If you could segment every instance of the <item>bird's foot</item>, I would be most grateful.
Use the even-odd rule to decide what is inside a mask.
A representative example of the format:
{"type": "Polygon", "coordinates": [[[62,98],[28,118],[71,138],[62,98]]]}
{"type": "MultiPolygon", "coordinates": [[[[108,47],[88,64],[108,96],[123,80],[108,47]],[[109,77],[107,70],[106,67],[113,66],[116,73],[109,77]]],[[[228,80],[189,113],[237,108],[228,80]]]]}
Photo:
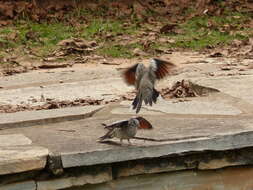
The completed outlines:
{"type": "Polygon", "coordinates": [[[129,138],[128,141],[128,146],[133,146],[135,144],[131,143],[130,139],[129,138]]]}
{"type": "Polygon", "coordinates": [[[120,139],[120,142],[121,146],[127,146],[123,143],[123,139],[120,139]]]}
{"type": "Polygon", "coordinates": [[[130,142],[130,139],[128,139],[128,144],[124,144],[123,141],[123,140],[122,138],[120,141],[121,146],[132,146],[134,144],[130,142]]]}

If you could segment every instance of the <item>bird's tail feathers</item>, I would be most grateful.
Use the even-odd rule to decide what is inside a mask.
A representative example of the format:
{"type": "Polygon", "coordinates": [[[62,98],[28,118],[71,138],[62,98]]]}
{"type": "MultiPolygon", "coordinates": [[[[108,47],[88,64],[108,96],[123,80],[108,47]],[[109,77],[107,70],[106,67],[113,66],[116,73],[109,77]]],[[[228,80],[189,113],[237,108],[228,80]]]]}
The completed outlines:
{"type": "Polygon", "coordinates": [[[140,111],[142,104],[143,98],[141,93],[140,95],[136,95],[138,96],[138,100],[136,110],[136,114],[140,111]]]}
{"type": "Polygon", "coordinates": [[[135,110],[136,108],[136,112],[137,114],[140,110],[142,105],[143,97],[142,99],[142,94],[141,93],[137,93],[137,94],[132,103],[132,109],[135,110]]]}
{"type": "Polygon", "coordinates": [[[152,99],[155,104],[157,101],[157,99],[160,93],[154,88],[153,87],[153,92],[152,99]]]}
{"type": "Polygon", "coordinates": [[[110,131],[103,136],[99,137],[99,140],[102,141],[106,139],[114,138],[113,137],[112,132],[110,131]]]}
{"type": "Polygon", "coordinates": [[[154,87],[152,91],[149,91],[145,92],[146,96],[143,96],[143,92],[141,91],[138,93],[132,103],[132,107],[135,111],[136,108],[136,112],[137,114],[140,110],[142,105],[143,99],[145,103],[146,104],[150,104],[148,105],[152,106],[152,104],[157,102],[157,99],[159,95],[159,93],[154,87]]]}
{"type": "Polygon", "coordinates": [[[132,108],[135,109],[136,109],[136,106],[137,108],[139,97],[138,99],[138,94],[137,94],[132,103],[132,108]]]}
{"type": "Polygon", "coordinates": [[[144,93],[145,94],[144,101],[147,106],[148,103],[151,107],[153,103],[156,103],[157,99],[158,95],[159,97],[159,92],[154,88],[152,89],[146,89],[144,93]]]}

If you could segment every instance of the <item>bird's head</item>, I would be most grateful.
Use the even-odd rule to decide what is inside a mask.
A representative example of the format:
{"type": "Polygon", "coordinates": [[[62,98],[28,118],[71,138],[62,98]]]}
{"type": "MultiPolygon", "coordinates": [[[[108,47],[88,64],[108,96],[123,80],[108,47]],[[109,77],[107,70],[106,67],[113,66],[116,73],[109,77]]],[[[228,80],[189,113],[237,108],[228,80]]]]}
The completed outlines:
{"type": "Polygon", "coordinates": [[[129,125],[132,126],[136,126],[137,128],[140,124],[139,121],[135,118],[131,118],[129,121],[129,125]]]}

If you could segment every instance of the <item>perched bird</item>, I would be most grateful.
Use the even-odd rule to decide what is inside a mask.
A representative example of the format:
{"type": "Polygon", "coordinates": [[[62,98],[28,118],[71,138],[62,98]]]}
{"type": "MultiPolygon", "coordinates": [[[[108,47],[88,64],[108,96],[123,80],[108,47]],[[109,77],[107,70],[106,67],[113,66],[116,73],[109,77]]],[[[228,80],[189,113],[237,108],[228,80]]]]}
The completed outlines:
{"type": "Polygon", "coordinates": [[[142,117],[135,117],[127,120],[118,121],[111,124],[110,125],[102,124],[105,128],[109,130],[105,135],[99,138],[100,142],[101,141],[115,137],[120,139],[121,145],[123,141],[123,139],[127,139],[129,143],[131,143],[130,140],[132,138],[136,135],[138,129],[151,129],[153,128],[149,121],[148,121],[142,117]]]}
{"type": "Polygon", "coordinates": [[[123,74],[123,76],[127,84],[131,85],[135,85],[137,92],[136,96],[132,104],[134,110],[135,108],[137,114],[140,110],[142,105],[143,100],[147,106],[148,103],[152,107],[152,103],[156,103],[159,93],[154,87],[156,80],[159,79],[157,80],[164,78],[175,66],[173,63],[155,58],[153,59],[152,59],[150,64],[148,68],[143,65],[144,64],[139,63],[127,69],[123,74]]]}

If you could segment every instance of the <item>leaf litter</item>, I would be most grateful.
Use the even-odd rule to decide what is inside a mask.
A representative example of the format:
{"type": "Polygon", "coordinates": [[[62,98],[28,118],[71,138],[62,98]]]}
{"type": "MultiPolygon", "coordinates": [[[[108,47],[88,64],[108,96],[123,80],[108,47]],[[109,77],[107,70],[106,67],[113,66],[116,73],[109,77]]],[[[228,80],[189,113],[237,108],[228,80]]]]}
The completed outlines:
{"type": "MultiPolygon", "coordinates": [[[[199,85],[188,80],[183,80],[175,82],[171,87],[164,88],[160,90],[160,93],[163,98],[167,100],[167,99],[182,98],[191,97],[206,96],[212,93],[216,93],[220,91],[219,90],[212,88],[199,85]]],[[[137,91],[132,91],[122,96],[122,99],[125,100],[131,100],[131,101],[135,98],[136,92],[137,91]]]]}
{"type": "MultiPolygon", "coordinates": [[[[174,38],[169,35],[184,35],[185,31],[179,26],[188,20],[197,16],[203,17],[210,16],[221,16],[225,14],[227,9],[245,14],[252,13],[252,4],[248,1],[236,0],[219,2],[208,0],[198,0],[194,1],[188,0],[171,1],[165,0],[131,1],[127,3],[124,1],[116,1],[107,2],[106,6],[103,2],[90,2],[78,7],[71,1],[57,1],[39,4],[34,1],[28,1],[22,0],[18,1],[10,0],[6,0],[0,4],[0,25],[4,26],[12,24],[24,15],[36,22],[46,22],[50,23],[55,21],[66,23],[78,29],[77,32],[82,32],[82,27],[87,25],[91,19],[98,18],[108,18],[113,19],[121,17],[127,17],[131,18],[131,22],[124,20],[123,26],[124,30],[131,26],[132,21],[137,28],[137,34],[130,34],[114,33],[110,31],[101,31],[95,34],[94,39],[104,39],[115,44],[120,44],[125,47],[128,44],[132,44],[132,48],[125,48],[134,56],[146,57],[169,53],[174,49],[171,47],[178,43],[174,38]],[[165,23],[155,18],[162,18],[166,19],[165,23]],[[166,45],[166,47],[156,47],[157,44],[166,45]],[[81,14],[82,10],[87,11],[87,14],[81,14]]],[[[87,63],[87,61],[92,59],[92,55],[96,55],[99,48],[104,45],[103,43],[98,45],[97,42],[92,41],[82,38],[72,38],[63,40],[58,43],[59,48],[50,54],[50,56],[43,58],[43,64],[36,68],[49,68],[66,67],[71,66],[75,63],[87,63]],[[61,64],[57,63],[57,58],[66,57],[70,55],[75,55],[73,63],[67,64],[61,64]]],[[[227,56],[253,59],[251,38],[242,40],[236,39],[229,45],[225,46],[222,44],[216,48],[211,45],[203,51],[209,54],[213,57],[218,57],[227,56]]],[[[211,30],[217,30],[222,33],[228,33],[232,35],[239,35],[244,36],[243,31],[238,32],[237,28],[252,28],[253,24],[251,19],[239,24],[239,26],[228,23],[221,25],[210,19],[207,24],[199,23],[199,28],[206,30],[208,36],[211,30]]],[[[40,36],[37,32],[29,31],[25,35],[26,39],[40,42],[40,36]]],[[[20,72],[26,72],[30,68],[24,68],[16,71],[13,66],[6,70],[3,75],[9,75],[20,72]],[[13,73],[10,69],[14,69],[13,73]]],[[[13,32],[8,36],[9,40],[15,42],[17,39],[17,33],[13,32]]],[[[233,19],[240,19],[241,15],[234,15],[233,19]]],[[[184,43],[188,40],[183,39],[180,43],[184,43]]],[[[33,53],[29,50],[28,54],[33,53]]],[[[2,42],[0,40],[0,47],[2,42]]]]}
{"type": "Polygon", "coordinates": [[[112,102],[118,101],[118,99],[109,100],[105,101],[104,99],[99,99],[85,98],[87,99],[80,98],[72,101],[70,100],[58,100],[46,98],[46,99],[42,96],[43,97],[39,100],[35,99],[31,99],[32,104],[33,103],[35,103],[39,102],[40,104],[41,105],[28,104],[19,104],[15,105],[7,104],[0,105],[0,113],[11,113],[23,111],[28,111],[43,110],[47,110],[63,108],[72,107],[82,106],[93,105],[101,105],[108,104],[112,102]],[[43,103],[41,104],[41,102],[45,102],[43,103]]]}

